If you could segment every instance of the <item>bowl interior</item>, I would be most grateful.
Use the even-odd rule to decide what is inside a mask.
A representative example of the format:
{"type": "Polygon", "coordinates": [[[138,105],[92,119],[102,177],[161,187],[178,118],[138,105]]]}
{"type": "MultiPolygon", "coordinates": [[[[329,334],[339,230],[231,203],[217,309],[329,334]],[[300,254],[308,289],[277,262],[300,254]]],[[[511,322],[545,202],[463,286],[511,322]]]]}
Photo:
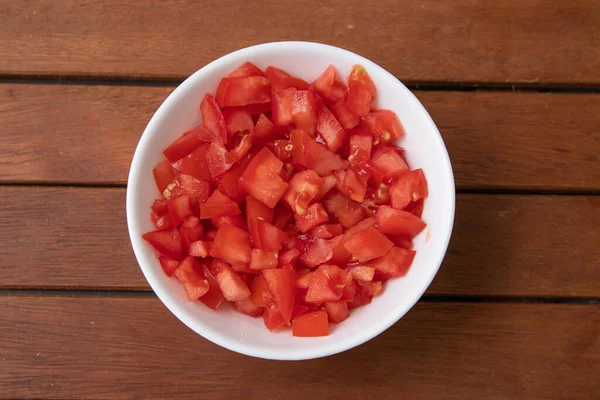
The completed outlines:
{"type": "Polygon", "coordinates": [[[234,52],[202,68],[176,89],[161,106],[148,125],[136,150],[129,177],[127,197],[127,214],[129,230],[134,251],[143,272],[156,294],[178,318],[196,332],[219,345],[244,354],[273,359],[307,359],[336,353],[355,346],[375,336],[395,322],[414,305],[430,283],[438,269],[446,250],[452,227],[454,212],[454,183],[448,155],[437,129],[425,110],[411,92],[393,76],[369,60],[347,51],[326,45],[301,42],[282,42],[256,46],[234,52]],[[261,68],[274,65],[308,81],[314,80],[331,64],[335,65],[342,79],[347,77],[353,65],[358,63],[366,68],[378,89],[374,107],[390,109],[397,113],[408,134],[398,144],[405,148],[410,168],[422,168],[428,181],[430,197],[426,200],[423,218],[429,226],[415,240],[416,257],[406,277],[389,281],[382,295],[373,299],[371,304],[352,311],[350,318],[338,326],[333,325],[330,336],[318,338],[293,338],[290,331],[271,333],[265,329],[261,318],[254,319],[234,312],[230,307],[223,307],[214,313],[199,302],[186,302],[182,286],[175,280],[164,275],[151,247],[141,239],[141,234],[154,228],[148,216],[151,204],[159,195],[153,180],[152,167],[163,159],[162,150],[185,131],[200,123],[199,103],[206,92],[214,93],[220,78],[245,61],[249,61],[261,68]]]}

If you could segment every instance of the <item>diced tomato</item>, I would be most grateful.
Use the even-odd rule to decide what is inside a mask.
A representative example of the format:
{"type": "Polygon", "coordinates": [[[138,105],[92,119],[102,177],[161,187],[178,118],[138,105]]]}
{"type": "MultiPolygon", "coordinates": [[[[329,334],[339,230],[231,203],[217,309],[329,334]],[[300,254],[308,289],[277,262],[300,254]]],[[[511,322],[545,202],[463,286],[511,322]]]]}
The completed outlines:
{"type": "Polygon", "coordinates": [[[315,202],[319,202],[327,193],[336,186],[337,181],[335,175],[328,175],[323,177],[324,181],[324,183],[319,187],[319,191],[317,195],[314,200],[315,202]]]}
{"type": "Polygon", "coordinates": [[[346,106],[357,115],[363,117],[367,116],[370,111],[370,106],[375,94],[375,87],[366,70],[361,65],[355,65],[352,70],[348,80],[349,89],[346,101],[346,106]]]}
{"type": "Polygon", "coordinates": [[[298,317],[292,321],[292,330],[293,336],[300,337],[312,337],[329,336],[329,325],[327,312],[323,310],[318,310],[312,312],[306,313],[298,317]]]}
{"type": "Polygon", "coordinates": [[[289,237],[286,233],[273,225],[265,221],[266,220],[257,219],[256,224],[256,230],[258,237],[258,242],[254,245],[258,245],[261,249],[271,251],[279,251],[283,246],[283,242],[289,237]]]}
{"type": "Polygon", "coordinates": [[[237,204],[230,199],[218,190],[215,190],[213,193],[204,203],[200,204],[200,218],[203,219],[217,218],[223,216],[230,216],[240,214],[241,212],[237,204]]]}
{"type": "Polygon", "coordinates": [[[362,174],[359,168],[351,167],[339,175],[341,180],[339,182],[339,189],[343,191],[351,199],[359,203],[364,201],[367,191],[368,179],[370,175],[370,170],[363,170],[362,174]]]}
{"type": "Polygon", "coordinates": [[[323,73],[323,74],[316,79],[313,85],[315,92],[325,99],[328,104],[333,104],[346,95],[347,89],[343,83],[337,80],[337,74],[334,66],[330,65],[323,73]]]}
{"type": "Polygon", "coordinates": [[[273,152],[277,158],[283,161],[291,157],[291,144],[289,140],[285,139],[281,139],[277,140],[274,140],[271,147],[273,152]]]}
{"type": "Polygon", "coordinates": [[[169,214],[174,226],[179,226],[187,217],[192,215],[193,211],[190,204],[189,196],[181,196],[177,197],[168,199],[167,203],[169,214]]]}
{"type": "Polygon", "coordinates": [[[224,113],[226,128],[228,135],[232,136],[238,133],[247,133],[251,134],[254,129],[254,123],[251,114],[246,110],[242,108],[231,108],[224,113]]]}
{"type": "Polygon", "coordinates": [[[373,227],[370,227],[353,234],[344,240],[344,247],[360,262],[368,261],[375,258],[385,255],[393,245],[391,241],[377,229],[373,227]]]}
{"type": "Polygon", "coordinates": [[[169,230],[174,228],[174,226],[173,222],[168,214],[163,216],[157,217],[153,214],[151,216],[152,221],[154,225],[157,230],[169,230]]]}
{"type": "Polygon", "coordinates": [[[311,286],[310,285],[314,272],[309,272],[301,276],[296,279],[296,286],[300,289],[307,289],[311,286]]]}
{"type": "Polygon", "coordinates": [[[233,165],[223,176],[220,180],[219,186],[224,193],[232,200],[237,203],[241,203],[245,197],[245,193],[239,188],[238,183],[250,162],[253,156],[252,154],[248,154],[238,162],[233,165]]]}
{"type": "Polygon", "coordinates": [[[253,303],[250,297],[240,302],[234,302],[233,305],[234,310],[243,314],[253,317],[258,317],[262,316],[264,311],[264,307],[260,307],[253,303]]]}
{"type": "Polygon", "coordinates": [[[327,302],[338,301],[342,296],[345,287],[352,284],[352,277],[350,273],[341,269],[334,265],[322,265],[313,273],[306,298],[306,302],[327,302]]]}
{"type": "Polygon", "coordinates": [[[400,247],[405,249],[409,249],[409,250],[413,248],[412,241],[412,239],[400,236],[387,235],[389,239],[393,242],[395,246],[400,247]]]}
{"type": "Polygon", "coordinates": [[[383,276],[387,278],[401,277],[405,275],[410,267],[415,256],[416,251],[398,247],[392,247],[385,255],[374,260],[369,263],[369,266],[374,268],[383,276]]]}
{"type": "Polygon", "coordinates": [[[205,295],[200,298],[200,301],[204,303],[209,309],[215,310],[220,304],[223,301],[224,297],[215,278],[208,268],[206,266],[203,268],[205,277],[209,283],[210,289],[205,295]]]}
{"type": "Polygon", "coordinates": [[[179,262],[178,261],[162,255],[159,257],[159,261],[163,270],[167,276],[171,277],[177,268],[179,264],[179,262]]]}
{"type": "Polygon", "coordinates": [[[283,317],[281,313],[275,303],[271,303],[266,306],[263,316],[263,320],[265,325],[270,332],[286,324],[287,322],[283,317]]]}
{"type": "Polygon", "coordinates": [[[293,216],[293,211],[289,209],[286,205],[281,202],[274,208],[274,213],[273,217],[272,224],[280,229],[284,229],[293,216]]]}
{"type": "Polygon", "coordinates": [[[196,262],[194,258],[190,256],[181,261],[174,274],[179,281],[183,284],[186,295],[187,301],[194,301],[206,294],[210,288],[208,280],[205,278],[204,273],[200,265],[196,262]]]}
{"type": "MultiPolygon", "coordinates": [[[[334,115],[321,101],[317,102],[318,116],[316,126],[316,130],[325,142],[330,150],[336,152],[342,147],[346,140],[346,133],[334,115]]],[[[302,129],[298,125],[297,128],[302,129]]]]}
{"type": "Polygon", "coordinates": [[[154,177],[158,190],[162,193],[166,189],[168,185],[172,183],[174,176],[174,172],[172,167],[169,162],[170,161],[164,161],[160,162],[154,167],[153,172],[154,177]]]}
{"type": "Polygon", "coordinates": [[[380,148],[373,152],[373,156],[369,163],[372,168],[372,177],[376,184],[379,184],[385,181],[388,181],[403,174],[409,170],[408,165],[396,151],[388,147],[380,148]]]}
{"type": "Polygon", "coordinates": [[[278,129],[282,129],[293,123],[292,108],[293,100],[293,96],[296,91],[296,88],[289,88],[281,91],[273,91],[271,95],[271,106],[273,123],[278,129]]]}
{"type": "Polygon", "coordinates": [[[351,227],[366,218],[366,214],[364,210],[358,202],[352,200],[342,193],[337,190],[333,190],[322,200],[326,210],[330,216],[334,216],[345,228],[351,227]]]}
{"type": "Polygon", "coordinates": [[[275,67],[269,66],[265,71],[265,75],[269,80],[273,89],[278,91],[293,87],[299,90],[303,90],[308,88],[308,83],[301,79],[293,77],[288,74],[282,70],[275,67]]]}
{"type": "Polygon", "coordinates": [[[153,203],[151,207],[153,212],[159,217],[164,215],[168,213],[167,200],[165,199],[158,199],[153,202],[153,203]]]}
{"type": "Polygon", "coordinates": [[[154,231],[148,232],[142,235],[142,238],[152,245],[159,253],[176,260],[182,260],[183,248],[180,232],[176,229],[170,231],[166,230],[154,231]]]}
{"type": "Polygon", "coordinates": [[[218,178],[228,170],[230,169],[234,162],[234,160],[222,143],[218,142],[213,142],[209,147],[205,155],[211,177],[214,179],[218,178]]]}
{"type": "Polygon", "coordinates": [[[255,125],[254,129],[252,133],[252,142],[255,144],[260,144],[265,143],[273,139],[275,132],[273,124],[264,114],[261,114],[258,119],[255,125]]]}
{"type": "Polygon", "coordinates": [[[290,134],[293,148],[292,153],[294,162],[314,171],[321,176],[329,175],[336,170],[343,169],[346,165],[345,161],[337,154],[329,150],[324,146],[316,141],[305,132],[300,130],[292,130],[290,134]]]}
{"type": "Polygon", "coordinates": [[[348,318],[349,314],[348,307],[348,303],[343,301],[339,302],[331,302],[325,303],[325,308],[329,317],[329,320],[334,323],[340,323],[348,318]]]}
{"type": "Polygon", "coordinates": [[[203,227],[198,218],[194,216],[189,216],[181,226],[180,231],[184,247],[184,252],[189,249],[189,245],[193,242],[203,239],[203,227]]]}
{"type": "Polygon", "coordinates": [[[381,143],[386,143],[398,139],[404,136],[405,132],[403,127],[398,119],[397,115],[393,112],[389,110],[373,110],[366,116],[362,118],[362,126],[371,131],[381,143]]]}
{"type": "Polygon", "coordinates": [[[273,298],[270,291],[266,279],[261,275],[254,278],[250,285],[251,293],[251,298],[254,304],[261,307],[266,307],[268,304],[273,302],[273,298]]]}
{"type": "Polygon", "coordinates": [[[293,309],[296,292],[296,284],[295,271],[288,269],[268,269],[263,271],[263,275],[267,282],[269,289],[278,308],[283,318],[287,322],[290,320],[293,309]]]}
{"type": "Polygon", "coordinates": [[[335,236],[341,235],[343,231],[341,224],[326,224],[315,227],[311,232],[314,237],[324,239],[329,239],[335,236]]]}
{"type": "Polygon", "coordinates": [[[199,137],[189,130],[177,139],[163,151],[163,153],[169,162],[173,163],[187,155],[196,149],[202,142],[199,137]]]}
{"type": "Polygon", "coordinates": [[[221,80],[217,89],[216,96],[216,100],[220,107],[235,106],[241,106],[259,103],[268,103],[271,99],[270,93],[271,87],[268,79],[261,76],[247,76],[243,77],[226,77],[221,80]]]}
{"type": "Polygon", "coordinates": [[[214,241],[214,239],[216,236],[217,230],[215,229],[210,229],[205,232],[205,239],[207,240],[214,241]]]}
{"type": "Polygon", "coordinates": [[[303,130],[312,136],[314,136],[315,130],[317,126],[317,105],[312,92],[308,90],[298,90],[292,94],[292,102],[291,113],[293,122],[296,128],[303,130]]]}
{"type": "Polygon", "coordinates": [[[234,302],[237,301],[242,301],[250,296],[250,291],[247,285],[240,277],[228,264],[215,258],[210,265],[210,270],[218,284],[226,300],[234,302]]]}
{"type": "Polygon", "coordinates": [[[349,148],[349,152],[348,161],[352,164],[356,164],[366,162],[371,158],[372,141],[373,139],[372,135],[369,131],[357,129],[350,131],[349,148]]]}
{"type": "Polygon", "coordinates": [[[293,320],[303,315],[310,310],[310,308],[306,306],[302,305],[295,305],[292,314],[292,320],[293,320]]]}
{"type": "Polygon", "coordinates": [[[338,100],[338,101],[330,107],[331,111],[340,124],[344,129],[351,129],[356,127],[360,123],[360,119],[357,115],[353,113],[351,109],[346,106],[346,100],[343,98],[338,100]]]}
{"type": "Polygon", "coordinates": [[[231,158],[235,161],[239,161],[248,153],[252,146],[252,136],[248,134],[242,137],[239,142],[237,146],[230,151],[231,158]]]}
{"type": "Polygon", "coordinates": [[[259,270],[276,268],[278,264],[278,253],[273,251],[268,251],[254,248],[256,249],[252,249],[250,261],[250,268],[255,270],[259,270]]]}
{"type": "Polygon", "coordinates": [[[211,256],[218,258],[232,265],[243,265],[250,262],[251,247],[250,246],[250,235],[244,230],[229,224],[225,224],[218,229],[211,251],[211,256]]]}
{"type": "Polygon", "coordinates": [[[227,131],[224,117],[218,105],[213,96],[209,93],[207,93],[200,104],[200,108],[204,125],[212,132],[220,138],[223,144],[227,144],[227,131]]]}
{"type": "Polygon", "coordinates": [[[298,261],[303,265],[309,268],[313,268],[326,262],[332,259],[334,252],[334,250],[338,245],[343,237],[341,235],[330,239],[317,239],[307,242],[305,252],[299,257],[298,261]]]}
{"type": "Polygon", "coordinates": [[[195,177],[182,173],[175,178],[174,183],[182,188],[189,195],[190,201],[193,205],[198,205],[198,203],[204,203],[210,195],[211,187],[209,182],[195,178],[195,177]]]}
{"type": "Polygon", "coordinates": [[[226,76],[231,77],[236,77],[257,76],[264,76],[264,73],[257,67],[253,64],[249,62],[245,62],[233,71],[226,76]]]}
{"type": "Polygon", "coordinates": [[[273,209],[269,208],[262,203],[255,199],[251,197],[246,197],[246,213],[248,229],[255,247],[260,247],[260,240],[257,228],[257,222],[259,218],[267,222],[271,222],[273,218],[273,209]]]}
{"type": "Polygon", "coordinates": [[[289,265],[293,265],[295,268],[296,261],[300,254],[300,251],[296,248],[291,248],[293,249],[282,250],[278,258],[278,263],[280,266],[289,265]]]}
{"type": "Polygon", "coordinates": [[[428,196],[428,185],[422,170],[418,169],[403,174],[399,176],[397,181],[393,185],[391,189],[391,198],[392,206],[398,209],[403,209],[407,207],[411,201],[417,201],[428,196]]]}
{"type": "Polygon", "coordinates": [[[252,160],[246,169],[239,182],[240,187],[253,197],[269,207],[273,208],[281,198],[287,189],[289,185],[283,181],[279,175],[283,164],[279,159],[277,159],[269,149],[263,148],[252,160]]]}
{"type": "Polygon", "coordinates": [[[356,265],[358,266],[349,267],[348,270],[352,275],[353,279],[363,281],[372,281],[374,276],[375,268],[361,265],[356,265]]]}
{"type": "Polygon", "coordinates": [[[173,165],[174,168],[182,173],[189,175],[201,180],[210,181],[212,177],[211,177],[205,155],[211,144],[203,143],[195,150],[177,161],[173,165]]]}
{"type": "Polygon", "coordinates": [[[378,210],[376,216],[380,231],[387,234],[400,236],[408,238],[414,237],[424,229],[426,225],[421,219],[406,211],[400,210],[387,206],[381,206],[378,210]]]}
{"type": "Polygon", "coordinates": [[[297,226],[301,232],[305,233],[317,226],[327,222],[330,219],[325,209],[321,203],[316,203],[310,205],[303,214],[295,214],[294,216],[297,226]]]}
{"type": "Polygon", "coordinates": [[[212,241],[206,241],[198,240],[191,243],[190,242],[188,254],[191,256],[203,258],[207,257],[210,253],[212,246],[212,241]]]}
{"type": "Polygon", "coordinates": [[[306,210],[311,202],[319,193],[320,188],[326,181],[315,172],[316,171],[308,170],[297,172],[290,181],[288,189],[282,199],[288,203],[292,210],[299,214],[303,214],[306,210]]]}
{"type": "Polygon", "coordinates": [[[214,227],[218,229],[225,224],[229,224],[244,230],[248,230],[246,222],[241,215],[233,215],[229,216],[221,216],[216,218],[210,219],[214,227]]]}

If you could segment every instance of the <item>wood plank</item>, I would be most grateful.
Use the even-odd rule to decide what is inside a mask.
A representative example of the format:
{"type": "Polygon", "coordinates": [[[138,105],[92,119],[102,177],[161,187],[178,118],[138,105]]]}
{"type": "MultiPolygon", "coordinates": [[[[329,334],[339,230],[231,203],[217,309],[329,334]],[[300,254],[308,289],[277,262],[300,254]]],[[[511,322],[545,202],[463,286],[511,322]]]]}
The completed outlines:
{"type": "Polygon", "coordinates": [[[347,352],[323,359],[300,362],[275,362],[246,357],[223,349],[201,338],[175,319],[156,298],[20,297],[2,296],[0,300],[0,398],[122,399],[139,398],[197,398],[200,392],[203,399],[245,398],[268,399],[284,392],[289,398],[350,399],[379,398],[396,398],[399,392],[406,399],[438,398],[535,399],[549,398],[590,399],[600,390],[597,374],[600,367],[600,305],[420,303],[399,322],[374,340],[347,352]]]}
{"type": "MultiPolygon", "coordinates": [[[[438,295],[527,296],[600,296],[600,249],[597,245],[597,238],[600,234],[600,197],[572,196],[458,195],[456,221],[452,241],[444,263],[427,294],[438,295]]],[[[12,245],[0,247],[0,258],[4,266],[0,271],[0,288],[76,288],[149,290],[130,248],[125,219],[125,189],[24,187],[0,187],[0,195],[5,201],[0,213],[4,228],[0,230],[0,241],[12,245]]]]}
{"type": "Polygon", "coordinates": [[[350,0],[338,5],[326,2],[301,1],[285,2],[270,0],[258,5],[238,0],[189,2],[156,0],[143,2],[54,0],[4,1],[0,2],[0,43],[0,74],[25,75],[71,75],[182,78],[209,62],[236,49],[264,42],[286,40],[303,40],[327,43],[349,49],[370,58],[403,80],[416,81],[505,82],[536,83],[598,84],[600,80],[600,13],[595,0],[575,0],[565,3],[546,0],[531,0],[516,2],[453,0],[425,2],[383,0],[368,9],[362,1],[350,0]]]}
{"type": "MultiPolygon", "coordinates": [[[[600,136],[597,128],[600,124],[600,95],[596,94],[418,91],[417,95],[431,113],[444,137],[453,163],[457,188],[462,189],[487,189],[600,190],[600,136]]],[[[79,183],[125,183],[132,155],[140,135],[157,107],[173,89],[168,87],[2,84],[0,88],[0,133],[3,143],[0,153],[0,181],[79,183]]]]}

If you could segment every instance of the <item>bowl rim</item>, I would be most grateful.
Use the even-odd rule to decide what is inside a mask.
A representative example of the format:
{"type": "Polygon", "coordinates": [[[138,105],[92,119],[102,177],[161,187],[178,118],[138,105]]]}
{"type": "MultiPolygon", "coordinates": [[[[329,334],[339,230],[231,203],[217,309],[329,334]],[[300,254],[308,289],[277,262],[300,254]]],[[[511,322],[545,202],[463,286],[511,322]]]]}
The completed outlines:
{"type": "Polygon", "coordinates": [[[420,299],[435,277],[445,256],[452,233],[455,214],[455,182],[449,155],[440,132],[426,109],[413,93],[397,78],[378,64],[358,54],[342,48],[321,43],[302,41],[280,41],[264,43],[240,49],[227,54],[207,64],[192,74],[173,90],[161,104],[148,123],[141,136],[134,152],[127,181],[126,202],[126,217],[130,240],[138,265],[153,291],[170,312],[192,330],[206,339],[220,346],[238,353],[265,359],[282,360],[299,360],[323,357],[339,353],[360,345],[377,336],[401,319],[420,299]],[[193,88],[195,81],[203,75],[211,73],[213,69],[217,69],[230,60],[244,54],[250,54],[258,50],[270,49],[268,50],[295,51],[299,46],[309,50],[319,48],[324,51],[343,54],[354,58],[368,70],[377,69],[381,74],[386,75],[398,84],[399,88],[415,105],[425,121],[433,131],[442,151],[444,168],[447,174],[444,179],[448,184],[448,192],[443,194],[449,201],[447,228],[435,265],[427,279],[423,280],[422,289],[418,290],[412,299],[406,301],[404,307],[384,317],[376,324],[372,325],[361,334],[357,334],[324,348],[318,348],[313,351],[268,352],[243,342],[230,340],[207,328],[198,319],[189,317],[178,305],[170,300],[168,290],[148,272],[150,266],[141,264],[141,240],[133,217],[137,199],[136,193],[142,170],[140,160],[143,154],[150,150],[151,133],[160,120],[170,112],[171,106],[177,98],[193,88]]]}

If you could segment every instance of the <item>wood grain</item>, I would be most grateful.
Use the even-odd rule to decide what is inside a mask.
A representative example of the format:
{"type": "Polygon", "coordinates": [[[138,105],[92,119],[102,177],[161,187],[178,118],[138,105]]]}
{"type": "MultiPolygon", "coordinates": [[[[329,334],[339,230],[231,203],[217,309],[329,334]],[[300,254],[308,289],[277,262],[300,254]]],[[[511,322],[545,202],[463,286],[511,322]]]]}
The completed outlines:
{"type": "Polygon", "coordinates": [[[211,61],[236,49],[264,42],[287,40],[303,40],[327,43],[345,48],[370,58],[403,80],[423,82],[432,81],[600,84],[600,13],[595,0],[575,0],[564,3],[547,0],[531,0],[516,2],[453,0],[419,2],[382,0],[373,8],[358,0],[349,0],[342,3],[306,1],[283,2],[270,0],[257,4],[238,0],[185,2],[177,0],[154,0],[145,2],[53,0],[30,0],[18,2],[3,0],[0,5],[0,75],[65,75],[182,78],[211,61]]]}
{"type": "MultiPolygon", "coordinates": [[[[600,112],[600,95],[595,94],[417,91],[417,95],[428,109],[441,131],[452,159],[457,188],[468,189],[600,190],[600,112]]],[[[0,182],[125,183],[133,153],[140,136],[153,113],[173,89],[166,87],[4,84],[0,88],[0,134],[3,140],[0,150],[0,182]]]]}
{"type": "MultiPolygon", "coordinates": [[[[427,294],[502,296],[600,296],[600,250],[596,242],[600,233],[600,197],[572,196],[458,195],[456,219],[452,242],[443,265],[427,294]]],[[[130,248],[125,219],[125,190],[92,188],[21,188],[1,187],[0,192],[5,204],[0,210],[0,218],[9,229],[0,230],[0,241],[12,245],[0,247],[0,259],[5,264],[0,270],[0,288],[72,288],[149,290],[130,248]]]]}
{"type": "Polygon", "coordinates": [[[138,398],[180,398],[227,399],[246,398],[258,399],[277,398],[282,392],[290,399],[314,398],[335,399],[395,398],[400,392],[405,399],[459,399],[474,398],[497,399],[591,399],[600,389],[597,374],[600,367],[600,305],[420,303],[399,322],[375,339],[350,351],[323,359],[300,362],[274,362],[246,357],[221,348],[196,335],[172,316],[157,298],[19,297],[3,296],[0,300],[0,398],[123,399],[138,398]]]}

